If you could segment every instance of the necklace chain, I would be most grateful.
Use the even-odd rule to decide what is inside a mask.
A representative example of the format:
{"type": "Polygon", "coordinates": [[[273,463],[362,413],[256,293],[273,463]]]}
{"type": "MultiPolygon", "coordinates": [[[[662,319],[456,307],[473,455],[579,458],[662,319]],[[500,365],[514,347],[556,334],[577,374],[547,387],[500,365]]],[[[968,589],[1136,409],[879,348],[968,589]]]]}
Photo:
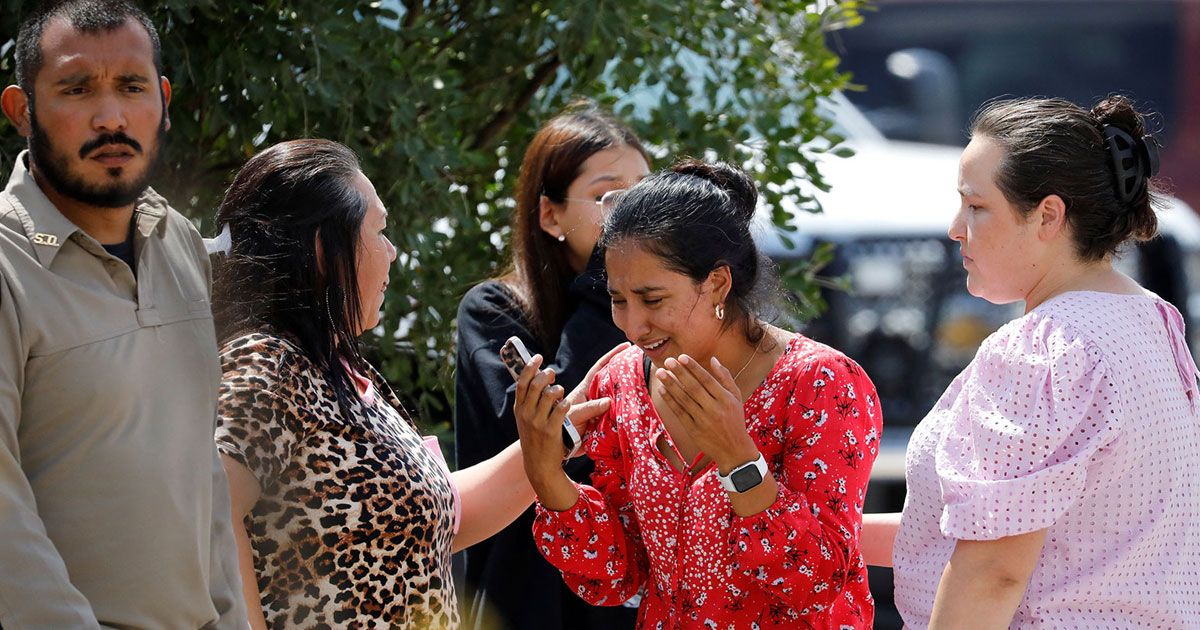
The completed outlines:
{"type": "Polygon", "coordinates": [[[760,343],[755,345],[752,350],[752,352],[749,357],[739,371],[735,374],[734,378],[735,384],[736,381],[757,355],[759,351],[759,347],[761,344],[761,340],[760,343]]]}

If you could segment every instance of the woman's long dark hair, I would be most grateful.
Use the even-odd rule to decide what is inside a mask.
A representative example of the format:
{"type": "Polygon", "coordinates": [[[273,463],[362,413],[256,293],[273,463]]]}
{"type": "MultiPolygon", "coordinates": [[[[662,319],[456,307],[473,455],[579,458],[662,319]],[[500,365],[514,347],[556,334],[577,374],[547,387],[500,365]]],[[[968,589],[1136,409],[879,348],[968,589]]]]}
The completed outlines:
{"type": "Polygon", "coordinates": [[[278,143],[252,157],[234,178],[217,212],[217,225],[229,227],[232,249],[215,267],[213,307],[218,336],[222,344],[241,335],[258,331],[281,333],[295,341],[336,390],[343,406],[355,390],[342,360],[362,374],[367,370],[357,345],[358,327],[362,319],[357,277],[357,249],[368,201],[351,184],[360,167],[354,152],[339,143],[317,138],[278,143]]]}
{"type": "Polygon", "coordinates": [[[539,221],[540,200],[543,195],[557,203],[565,202],[569,185],[579,176],[583,163],[594,154],[607,149],[624,146],[634,148],[650,163],[646,150],[630,129],[591,103],[581,101],[541,126],[525,152],[518,178],[513,223],[511,270],[499,279],[516,292],[525,317],[548,353],[556,349],[567,312],[567,285],[575,274],[568,261],[566,245],[553,238],[542,229],[539,221]]]}

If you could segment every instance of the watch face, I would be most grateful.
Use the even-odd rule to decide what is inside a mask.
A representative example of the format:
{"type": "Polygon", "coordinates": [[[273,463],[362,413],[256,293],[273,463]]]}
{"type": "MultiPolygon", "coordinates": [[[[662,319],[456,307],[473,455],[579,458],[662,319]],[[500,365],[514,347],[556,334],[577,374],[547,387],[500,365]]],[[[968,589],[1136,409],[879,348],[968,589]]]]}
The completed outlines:
{"type": "Polygon", "coordinates": [[[729,478],[732,483],[738,492],[744,492],[755,487],[761,483],[763,479],[757,467],[752,464],[748,464],[733,471],[729,478]]]}

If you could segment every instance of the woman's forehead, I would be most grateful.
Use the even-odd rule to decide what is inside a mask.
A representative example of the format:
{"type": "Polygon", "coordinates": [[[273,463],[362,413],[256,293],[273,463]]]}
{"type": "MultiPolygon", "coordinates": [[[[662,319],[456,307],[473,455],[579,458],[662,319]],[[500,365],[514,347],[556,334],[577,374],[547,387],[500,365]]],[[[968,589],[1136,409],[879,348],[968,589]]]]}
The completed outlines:
{"type": "Polygon", "coordinates": [[[994,176],[1004,157],[1003,147],[998,143],[984,136],[975,136],[964,150],[960,160],[959,177],[959,192],[964,196],[982,196],[995,189],[994,176]]]}
{"type": "Polygon", "coordinates": [[[610,289],[621,291],[642,292],[655,288],[667,288],[683,283],[691,283],[691,278],[668,266],[667,262],[637,241],[627,240],[608,248],[606,252],[606,267],[608,274],[608,282],[610,289]]]}

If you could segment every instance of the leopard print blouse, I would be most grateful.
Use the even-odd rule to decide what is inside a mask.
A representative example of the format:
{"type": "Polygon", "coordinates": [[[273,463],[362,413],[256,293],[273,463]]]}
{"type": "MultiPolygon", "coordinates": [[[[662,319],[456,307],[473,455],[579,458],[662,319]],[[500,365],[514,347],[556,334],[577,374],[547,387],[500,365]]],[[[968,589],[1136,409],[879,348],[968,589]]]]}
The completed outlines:
{"type": "Polygon", "coordinates": [[[373,402],[352,401],[349,418],[342,415],[333,390],[296,344],[279,337],[255,332],[230,341],[221,350],[223,377],[220,389],[216,438],[219,450],[248,467],[262,486],[261,498],[246,518],[264,614],[270,628],[453,628],[459,624],[456,597],[450,573],[455,501],[445,469],[422,445],[422,439],[386,382],[373,369],[368,375],[377,393],[373,402]]]}

